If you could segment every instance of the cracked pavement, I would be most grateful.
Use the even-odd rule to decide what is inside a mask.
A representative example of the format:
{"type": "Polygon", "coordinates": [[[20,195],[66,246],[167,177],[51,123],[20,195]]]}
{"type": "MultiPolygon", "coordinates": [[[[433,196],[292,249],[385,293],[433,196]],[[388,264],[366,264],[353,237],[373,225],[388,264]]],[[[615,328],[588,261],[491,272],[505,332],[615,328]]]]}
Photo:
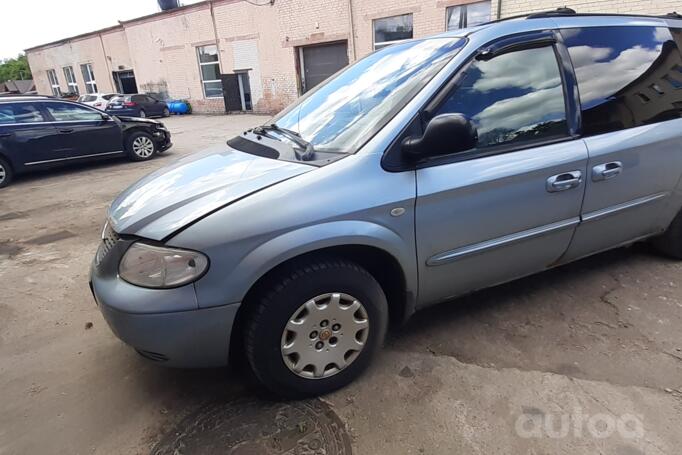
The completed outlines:
{"type": "MultiPolygon", "coordinates": [[[[329,407],[346,428],[354,453],[445,454],[459,453],[604,454],[678,454],[682,441],[679,424],[682,419],[682,264],[656,255],[645,244],[606,253],[421,311],[404,327],[391,331],[384,350],[368,373],[351,386],[321,399],[314,408],[329,407]]],[[[149,453],[157,443],[205,406],[219,406],[240,416],[245,428],[269,428],[282,417],[258,401],[242,414],[243,400],[256,395],[241,374],[230,370],[168,370],[141,359],[112,335],[94,304],[87,285],[88,267],[98,243],[106,205],[126,186],[154,169],[266,120],[263,116],[178,116],[163,120],[173,132],[174,148],[157,159],[144,163],[110,161],[19,178],[14,185],[0,191],[0,400],[0,454],[149,453]]],[[[240,447],[222,447],[214,453],[251,453],[240,447]]]]}

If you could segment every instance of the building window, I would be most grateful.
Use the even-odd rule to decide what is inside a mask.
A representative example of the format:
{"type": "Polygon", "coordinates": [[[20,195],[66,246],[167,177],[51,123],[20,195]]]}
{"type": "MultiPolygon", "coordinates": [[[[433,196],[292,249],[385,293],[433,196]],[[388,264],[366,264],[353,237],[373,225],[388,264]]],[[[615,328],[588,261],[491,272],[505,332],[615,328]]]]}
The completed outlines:
{"type": "Polygon", "coordinates": [[[79,91],[74,72],[72,66],[68,66],[63,68],[64,74],[66,79],[68,91],[77,95],[79,94],[79,91]]]}
{"type": "Polygon", "coordinates": [[[49,81],[51,86],[52,94],[55,96],[61,96],[61,91],[59,83],[56,72],[54,69],[49,69],[51,70],[47,70],[47,73],[49,81]]]}
{"type": "Polygon", "coordinates": [[[490,21],[491,2],[489,1],[473,3],[457,6],[453,6],[446,9],[446,27],[448,31],[479,25],[490,21]]]}
{"type": "Polygon", "coordinates": [[[197,47],[197,51],[201,77],[205,98],[215,98],[223,96],[222,85],[220,77],[220,69],[217,46],[215,45],[209,45],[205,46],[197,47]]]}
{"type": "Polygon", "coordinates": [[[377,19],[373,21],[374,37],[374,50],[405,40],[413,38],[413,17],[411,13],[403,15],[377,19]]]}
{"type": "Polygon", "coordinates": [[[97,93],[97,87],[94,72],[92,68],[92,64],[81,64],[81,71],[85,82],[86,92],[89,93],[97,93]]]}

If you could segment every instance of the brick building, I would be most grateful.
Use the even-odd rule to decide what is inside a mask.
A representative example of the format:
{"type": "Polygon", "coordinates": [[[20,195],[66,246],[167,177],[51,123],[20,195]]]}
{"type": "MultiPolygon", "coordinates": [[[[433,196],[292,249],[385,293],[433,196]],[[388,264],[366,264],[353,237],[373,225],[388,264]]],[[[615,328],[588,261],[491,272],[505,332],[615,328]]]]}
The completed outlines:
{"type": "Polygon", "coordinates": [[[268,113],[279,111],[300,95],[340,68],[380,47],[402,39],[425,36],[472,25],[492,19],[567,6],[582,12],[665,14],[679,7],[679,0],[563,0],[559,3],[548,0],[401,0],[209,0],[120,23],[116,26],[30,48],[26,51],[38,92],[44,94],[108,92],[140,93],[157,93],[164,98],[189,100],[196,112],[250,111],[268,113]]]}

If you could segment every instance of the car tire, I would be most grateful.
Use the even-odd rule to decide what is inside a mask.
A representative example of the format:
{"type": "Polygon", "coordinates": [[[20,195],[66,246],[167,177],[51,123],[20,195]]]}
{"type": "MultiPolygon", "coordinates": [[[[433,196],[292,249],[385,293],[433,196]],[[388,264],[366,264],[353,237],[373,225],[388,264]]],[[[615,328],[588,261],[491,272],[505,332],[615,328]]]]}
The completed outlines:
{"type": "Polygon", "coordinates": [[[170,112],[168,108],[166,108],[168,107],[164,108],[162,115],[163,118],[168,117],[170,116],[170,112]]]}
{"type": "Polygon", "coordinates": [[[677,259],[682,259],[682,210],[674,219],[667,229],[662,235],[655,238],[651,242],[655,249],[665,255],[677,259]]]}
{"type": "Polygon", "coordinates": [[[126,141],[126,150],[130,159],[133,161],[145,161],[151,159],[157,151],[157,146],[150,134],[138,131],[130,134],[126,141]]]}
{"type": "Polygon", "coordinates": [[[365,370],[383,343],[388,325],[388,304],[382,288],[372,275],[359,265],[347,260],[332,257],[315,261],[292,263],[271,277],[254,298],[254,305],[248,315],[244,329],[244,346],[247,360],[257,380],[269,391],[282,398],[297,399],[329,393],[352,382],[365,370]]]}
{"type": "Polygon", "coordinates": [[[140,109],[139,116],[141,118],[145,118],[147,117],[146,112],[142,109],[140,109]]]}
{"type": "Polygon", "coordinates": [[[13,179],[14,174],[12,169],[8,162],[1,158],[0,159],[0,188],[3,188],[9,185],[13,179]]]}

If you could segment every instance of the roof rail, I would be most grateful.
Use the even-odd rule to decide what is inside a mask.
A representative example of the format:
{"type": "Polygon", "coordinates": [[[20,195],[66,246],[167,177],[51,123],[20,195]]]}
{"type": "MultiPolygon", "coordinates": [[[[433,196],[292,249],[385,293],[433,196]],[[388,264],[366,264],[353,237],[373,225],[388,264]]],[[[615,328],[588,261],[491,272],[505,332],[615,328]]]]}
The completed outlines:
{"type": "Polygon", "coordinates": [[[677,19],[682,19],[682,15],[674,11],[673,12],[667,13],[664,17],[672,18],[677,19]]]}
{"type": "Polygon", "coordinates": [[[577,13],[576,11],[570,8],[565,7],[561,7],[554,10],[546,11],[539,12],[526,15],[526,19],[541,18],[548,17],[563,16],[567,16],[576,15],[577,13]]]}

